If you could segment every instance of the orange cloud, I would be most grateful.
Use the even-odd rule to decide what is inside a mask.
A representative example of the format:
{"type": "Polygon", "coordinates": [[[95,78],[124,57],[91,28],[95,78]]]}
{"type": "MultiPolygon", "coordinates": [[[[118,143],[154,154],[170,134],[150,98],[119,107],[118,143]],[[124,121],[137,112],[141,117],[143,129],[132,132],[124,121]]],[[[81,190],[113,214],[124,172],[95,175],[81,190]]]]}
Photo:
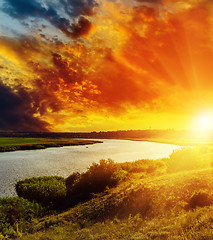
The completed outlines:
{"type": "MultiPolygon", "coordinates": [[[[105,125],[105,130],[119,127],[119,123],[125,128],[131,128],[131,124],[137,128],[145,126],[169,127],[164,123],[161,125],[155,123],[155,115],[162,121],[171,122],[172,117],[167,116],[171,114],[179,120],[170,127],[175,127],[180,120],[181,115],[184,119],[197,108],[201,108],[202,104],[210,106],[213,102],[211,95],[213,70],[211,64],[213,60],[212,34],[213,14],[212,1],[166,1],[139,1],[134,5],[126,5],[118,1],[114,2],[103,1],[95,15],[89,17],[85,28],[75,25],[76,39],[69,40],[42,36],[35,32],[36,38],[28,37],[18,39],[1,38],[0,62],[1,82],[15,93],[17,89],[22,88],[31,95],[32,116],[42,121],[50,124],[48,129],[61,131],[72,130],[98,130],[105,125]],[[140,119],[146,117],[148,124],[140,119]],[[78,122],[75,128],[75,118],[78,122]],[[111,126],[107,119],[111,119],[111,126]],[[87,38],[81,38],[85,34],[87,38]],[[103,120],[103,124],[98,123],[103,120]]],[[[81,21],[87,21],[84,17],[81,21]]],[[[184,120],[181,126],[184,126],[184,120]]]]}

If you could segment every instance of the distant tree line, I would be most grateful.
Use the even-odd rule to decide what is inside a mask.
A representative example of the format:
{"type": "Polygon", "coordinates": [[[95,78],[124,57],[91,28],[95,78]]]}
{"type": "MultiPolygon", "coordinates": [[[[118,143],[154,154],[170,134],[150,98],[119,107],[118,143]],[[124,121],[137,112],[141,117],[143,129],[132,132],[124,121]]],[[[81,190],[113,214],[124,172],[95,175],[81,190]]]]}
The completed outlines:
{"type": "Polygon", "coordinates": [[[40,138],[85,138],[102,139],[106,138],[107,139],[114,139],[121,138],[119,139],[130,138],[139,138],[143,139],[148,138],[158,138],[162,137],[171,138],[176,138],[182,136],[188,132],[184,131],[177,131],[169,129],[167,130],[152,130],[148,129],[150,130],[124,130],[114,131],[84,132],[31,132],[0,132],[0,137],[19,137],[40,138]]]}

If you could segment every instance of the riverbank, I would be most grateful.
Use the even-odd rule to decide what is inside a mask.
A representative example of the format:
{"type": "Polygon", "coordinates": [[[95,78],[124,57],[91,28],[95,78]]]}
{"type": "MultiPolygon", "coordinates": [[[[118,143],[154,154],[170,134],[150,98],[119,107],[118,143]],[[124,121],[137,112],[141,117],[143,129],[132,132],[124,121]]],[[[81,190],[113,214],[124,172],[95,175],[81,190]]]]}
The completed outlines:
{"type": "Polygon", "coordinates": [[[117,140],[106,139],[100,144],[85,145],[60,147],[61,148],[50,148],[38,150],[22,151],[6,152],[0,154],[0,174],[1,178],[0,185],[0,197],[7,196],[16,196],[14,186],[17,181],[23,179],[36,176],[51,176],[56,175],[66,177],[73,172],[79,171],[80,172],[84,172],[93,162],[98,163],[100,159],[111,159],[118,162],[134,161],[140,159],[150,159],[155,160],[161,158],[167,158],[174,150],[182,148],[177,146],[173,145],[137,141],[117,140]]]}
{"type": "Polygon", "coordinates": [[[5,199],[0,202],[1,216],[2,240],[5,235],[25,240],[30,239],[34,240],[41,239],[55,240],[84,239],[94,240],[103,239],[107,240],[116,239],[133,240],[140,239],[173,240],[171,239],[188,240],[213,239],[212,226],[213,201],[212,178],[212,153],[209,149],[197,148],[189,148],[176,151],[167,159],[153,161],[143,160],[126,163],[114,163],[110,161],[103,161],[98,164],[94,164],[83,174],[73,174],[68,178],[35,178],[19,182],[18,187],[19,195],[26,198],[5,199]],[[52,212],[45,207],[49,200],[56,203],[56,209],[52,212]],[[30,203],[27,199],[33,199],[39,196],[39,203],[30,203]],[[60,209],[71,204],[67,209],[60,209]],[[45,188],[49,190],[44,192],[45,188]]]}
{"type": "Polygon", "coordinates": [[[188,139],[168,138],[128,138],[125,140],[138,141],[144,141],[157,143],[170,144],[178,146],[193,147],[197,147],[206,145],[213,145],[213,140],[211,139],[207,139],[203,138],[199,139],[193,138],[188,139]]]}
{"type": "Polygon", "coordinates": [[[72,139],[58,139],[38,138],[23,138],[7,137],[5,138],[0,138],[0,152],[5,152],[23,150],[28,150],[43,149],[53,147],[73,146],[82,145],[88,145],[98,143],[102,143],[102,141],[92,140],[72,139]]]}

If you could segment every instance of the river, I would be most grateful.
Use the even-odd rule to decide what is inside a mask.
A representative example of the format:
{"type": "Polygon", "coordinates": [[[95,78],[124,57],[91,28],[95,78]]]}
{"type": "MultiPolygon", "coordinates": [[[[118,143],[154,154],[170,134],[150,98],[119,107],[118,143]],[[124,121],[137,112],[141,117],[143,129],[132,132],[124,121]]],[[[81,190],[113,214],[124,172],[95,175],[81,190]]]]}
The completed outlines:
{"type": "Polygon", "coordinates": [[[110,158],[116,162],[132,161],[142,159],[157,159],[167,157],[176,149],[180,149],[182,147],[173,145],[141,141],[117,140],[108,139],[106,140],[100,140],[104,143],[93,144],[95,145],[72,146],[57,148],[50,148],[39,150],[30,150],[0,153],[0,197],[9,196],[15,196],[15,183],[19,180],[35,176],[45,176],[56,175],[65,177],[69,176],[72,172],[78,171],[80,172],[84,171],[94,162],[99,162],[100,159],[106,159],[110,158]]]}

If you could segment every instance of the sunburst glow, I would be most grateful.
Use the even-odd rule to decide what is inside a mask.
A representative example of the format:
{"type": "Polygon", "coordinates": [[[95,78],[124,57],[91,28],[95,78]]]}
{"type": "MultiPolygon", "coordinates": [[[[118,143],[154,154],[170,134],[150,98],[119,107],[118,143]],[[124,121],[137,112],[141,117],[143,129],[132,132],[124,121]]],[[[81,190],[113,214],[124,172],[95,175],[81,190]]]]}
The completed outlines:
{"type": "MultiPolygon", "coordinates": [[[[212,75],[213,49],[212,45],[213,33],[213,0],[185,1],[173,0],[161,1],[151,0],[147,1],[131,0],[96,0],[60,1],[38,0],[25,1],[3,0],[4,4],[0,4],[0,18],[4,19],[0,34],[0,130],[13,131],[95,131],[125,129],[144,129],[148,128],[159,129],[187,129],[189,120],[202,105],[210,110],[213,105],[212,93],[213,87],[212,75]]],[[[194,129],[206,130],[212,128],[211,117],[206,114],[200,114],[195,118],[193,125],[194,129]]]]}
{"type": "Polygon", "coordinates": [[[212,130],[213,128],[213,122],[212,122],[213,120],[212,115],[209,113],[202,113],[199,115],[198,116],[196,120],[195,127],[199,130],[205,130],[203,131],[212,130]]]}

